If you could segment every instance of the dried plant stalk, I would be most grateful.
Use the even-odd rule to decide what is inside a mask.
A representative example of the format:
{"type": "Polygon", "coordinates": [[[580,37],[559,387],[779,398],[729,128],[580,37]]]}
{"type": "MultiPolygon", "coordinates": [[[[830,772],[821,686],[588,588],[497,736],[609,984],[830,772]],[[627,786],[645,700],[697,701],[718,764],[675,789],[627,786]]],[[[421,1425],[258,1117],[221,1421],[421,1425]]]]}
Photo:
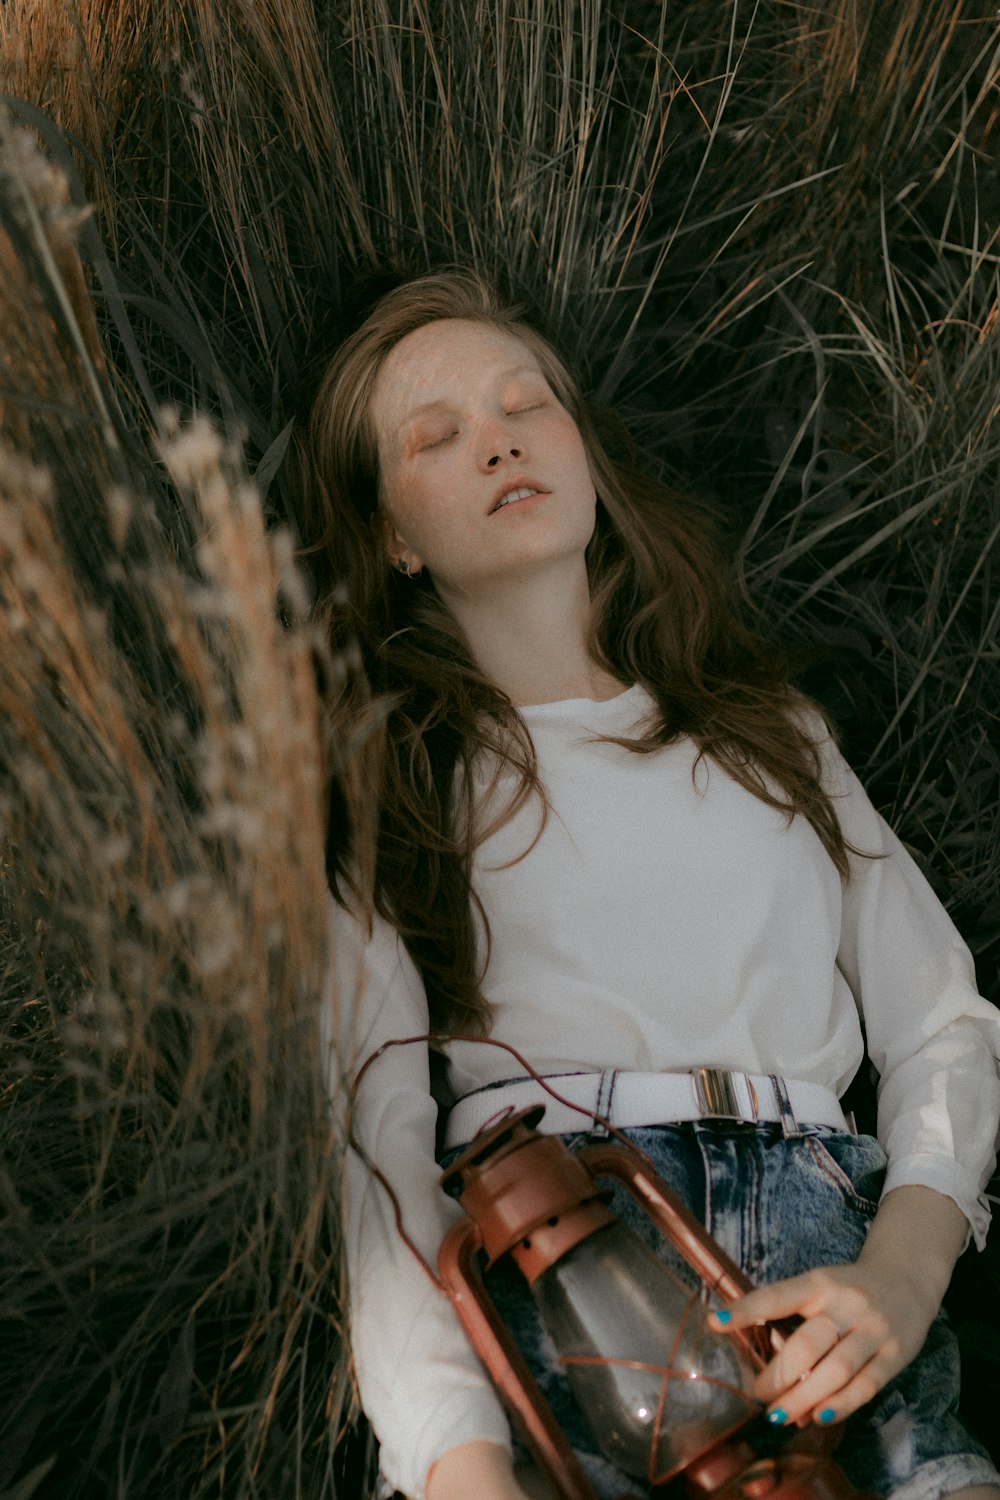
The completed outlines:
{"type": "Polygon", "coordinates": [[[0,17],[6,87],[69,175],[70,193],[22,143],[4,168],[0,308],[9,651],[4,659],[4,1034],[12,1064],[3,1159],[11,1182],[34,1180],[29,1208],[6,1186],[12,1294],[5,1305],[30,1377],[10,1408],[24,1438],[6,1447],[7,1466],[45,1464],[49,1450],[25,1414],[59,1412],[60,1465],[41,1478],[58,1495],[125,1492],[150,1462],[164,1492],[335,1492],[328,1438],[349,1400],[349,1374],[337,1334],[327,1190],[335,1170],[293,1038],[320,960],[320,792],[306,626],[285,539],[267,540],[236,448],[244,437],[273,520],[294,522],[297,498],[281,463],[291,424],[308,395],[311,364],[353,315],[353,279],[457,261],[477,265],[538,306],[597,398],[619,405],[644,463],[718,498],[754,600],[802,653],[803,680],[839,722],[871,790],[931,873],[973,944],[988,994],[1000,974],[1000,766],[992,734],[1000,688],[997,602],[1000,174],[996,162],[1000,40],[994,6],[962,0],[601,4],[601,0],[331,0],[276,3],[8,0],[0,17]],[[131,1289],[116,1320],[85,1276],[112,1266],[131,1289]],[[74,1347],[88,1348],[82,1394],[63,1375],[74,1347]],[[60,1335],[53,1267],[73,1267],[60,1335]],[[212,414],[214,427],[168,418],[164,402],[212,414]],[[272,635],[275,592],[295,625],[272,635]],[[145,1314],[135,1288],[163,1283],[145,1314]],[[30,1348],[19,1318],[48,1332],[30,1348]],[[86,1430],[81,1411],[112,1413],[86,1430]],[[71,246],[87,236],[86,272],[71,246]]]}
{"type": "Polygon", "coordinates": [[[0,1484],[12,1479],[25,1455],[41,1452],[47,1493],[118,1486],[124,1472],[170,1490],[186,1472],[193,1493],[243,1486],[274,1461],[268,1435],[298,1407],[302,1430],[329,1444],[349,1390],[339,1324],[335,1143],[322,1092],[317,1020],[326,964],[323,774],[308,597],[287,533],[265,531],[259,495],[242,470],[239,449],[204,418],[185,424],[162,412],[158,463],[133,437],[125,473],[114,397],[72,308],[82,277],[65,218],[43,212],[53,182],[30,140],[5,131],[0,172],[9,196],[26,187],[36,212],[17,221],[20,248],[0,291],[10,373],[30,354],[22,396],[11,398],[0,460],[0,923],[4,960],[0,1033],[5,1109],[0,1119],[1,1311],[8,1373],[33,1371],[5,1393],[0,1484]],[[327,1351],[303,1393],[290,1371],[317,1342],[327,1351]],[[169,498],[178,531],[194,539],[186,559],[164,526],[169,498]],[[122,1427],[94,1422],[110,1402],[134,1413],[122,1427]],[[63,1413],[51,1439],[40,1380],[63,1413]]]}

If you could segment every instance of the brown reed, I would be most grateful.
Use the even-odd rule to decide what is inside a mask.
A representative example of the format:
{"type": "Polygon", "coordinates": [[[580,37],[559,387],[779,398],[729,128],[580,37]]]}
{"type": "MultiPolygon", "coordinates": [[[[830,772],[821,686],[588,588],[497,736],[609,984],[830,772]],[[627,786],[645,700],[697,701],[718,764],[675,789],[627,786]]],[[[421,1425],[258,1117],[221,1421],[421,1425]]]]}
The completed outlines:
{"type": "MultiPolygon", "coordinates": [[[[999,35],[994,6],[969,0],[767,0],[609,6],[594,0],[329,0],[280,3],[10,0],[0,10],[4,89],[24,101],[52,160],[68,132],[68,188],[27,138],[7,141],[0,221],[0,398],[4,426],[0,710],[3,914],[0,1313],[12,1335],[0,1492],[13,1473],[53,1495],[363,1493],[363,1475],[338,1472],[332,1441],[350,1404],[350,1374],[339,1333],[333,1195],[338,1152],[321,1109],[310,1021],[322,960],[322,773],[306,611],[288,554],[296,504],[281,459],[313,358],[348,322],[357,275],[468,261],[535,303],[599,400],[616,403],[645,462],[720,501],[752,596],[801,653],[803,679],[839,722],[874,795],[931,874],[974,946],[985,991],[997,994],[1000,894],[997,604],[1000,176],[996,160],[999,35]],[[276,535],[268,537],[240,454],[245,448],[276,535]],[[214,426],[164,413],[164,403],[213,415],[214,426]]],[[[974,1389],[1000,1389],[995,1360],[979,1355],[974,1389]]],[[[969,1348],[987,1349],[993,1329],[973,1312],[969,1348]]]]}

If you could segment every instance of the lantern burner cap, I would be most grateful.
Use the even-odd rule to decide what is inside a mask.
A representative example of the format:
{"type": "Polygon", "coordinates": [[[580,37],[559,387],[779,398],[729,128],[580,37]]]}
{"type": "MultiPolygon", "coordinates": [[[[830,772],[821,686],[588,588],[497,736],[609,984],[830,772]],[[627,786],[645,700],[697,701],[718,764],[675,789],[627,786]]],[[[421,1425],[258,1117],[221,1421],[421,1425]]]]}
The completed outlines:
{"type": "Polygon", "coordinates": [[[442,1187],[449,1196],[459,1197],[464,1184],[464,1174],[470,1169],[479,1168],[496,1154],[530,1141],[536,1134],[536,1128],[544,1115],[545,1104],[538,1104],[513,1114],[513,1106],[507,1106],[499,1112],[493,1124],[487,1124],[451,1165],[441,1179],[442,1187]]]}
{"type": "Polygon", "coordinates": [[[443,1191],[456,1198],[479,1229],[489,1265],[510,1250],[530,1283],[545,1269],[575,1244],[614,1219],[606,1204],[607,1194],[558,1135],[541,1135],[536,1128],[544,1113],[544,1105],[536,1105],[504,1119],[476,1138],[441,1176],[443,1191]]]}

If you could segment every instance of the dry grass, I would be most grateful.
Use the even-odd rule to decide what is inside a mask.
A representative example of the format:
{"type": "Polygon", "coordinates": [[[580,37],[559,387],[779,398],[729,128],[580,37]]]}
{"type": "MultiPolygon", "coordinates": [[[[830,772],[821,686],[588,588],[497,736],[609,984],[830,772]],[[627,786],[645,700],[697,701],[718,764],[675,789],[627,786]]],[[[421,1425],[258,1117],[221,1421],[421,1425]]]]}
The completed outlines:
{"type": "Polygon", "coordinates": [[[0,173],[17,217],[0,299],[9,382],[20,368],[29,399],[11,399],[0,458],[0,910],[3,966],[0,1311],[8,1376],[0,1474],[9,1483],[29,1455],[43,1453],[42,1492],[171,1493],[180,1471],[196,1477],[200,1493],[296,1466],[286,1447],[305,1440],[326,1457],[345,1395],[334,1225],[336,1154],[317,1083],[315,1019],[325,954],[322,772],[308,600],[286,532],[265,532],[259,495],[242,470],[239,449],[204,418],[185,424],[163,411],[157,457],[123,429],[88,326],[76,322],[73,290],[83,284],[62,195],[36,148],[4,127],[0,173]],[[320,1346],[327,1379],[289,1438],[290,1371],[320,1346]],[[178,536],[192,538],[191,552],[177,556],[178,536]]]}
{"type": "MultiPolygon", "coordinates": [[[[322,955],[321,779],[309,631],[286,532],[262,525],[295,518],[282,456],[313,357],[347,322],[357,276],[470,261],[537,305],[599,400],[618,404],[647,462],[721,502],[753,597],[802,654],[803,678],[842,723],[851,755],[967,930],[990,994],[1000,966],[998,537],[1000,177],[996,159],[1000,32],[994,7],[963,0],[691,1],[681,5],[475,0],[183,0],[176,5],[9,0],[0,13],[4,85],[66,175],[53,177],[35,147],[4,134],[0,387],[3,421],[0,640],[4,1101],[0,1141],[7,1424],[0,1490],[58,1496],[358,1494],[362,1478],[338,1479],[332,1439],[350,1396],[337,1316],[332,1150],[307,1041],[322,955]],[[168,404],[212,415],[215,426],[170,417],[168,404]]],[[[976,1384],[1000,1383],[984,1356],[976,1384]]]]}

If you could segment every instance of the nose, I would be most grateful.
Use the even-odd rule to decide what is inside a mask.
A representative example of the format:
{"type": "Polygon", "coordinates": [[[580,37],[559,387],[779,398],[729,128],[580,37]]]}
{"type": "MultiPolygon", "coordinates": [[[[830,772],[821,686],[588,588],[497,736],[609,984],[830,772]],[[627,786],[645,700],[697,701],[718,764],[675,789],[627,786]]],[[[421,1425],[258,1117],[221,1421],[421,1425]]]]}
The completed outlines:
{"type": "Polygon", "coordinates": [[[523,457],[523,449],[519,446],[509,423],[495,416],[484,418],[478,437],[481,468],[486,472],[495,471],[498,466],[509,459],[517,460],[523,457]]]}
{"type": "Polygon", "coordinates": [[[522,456],[522,450],[515,447],[510,448],[494,454],[487,459],[486,467],[493,470],[501,461],[507,457],[517,459],[522,456]]]}

